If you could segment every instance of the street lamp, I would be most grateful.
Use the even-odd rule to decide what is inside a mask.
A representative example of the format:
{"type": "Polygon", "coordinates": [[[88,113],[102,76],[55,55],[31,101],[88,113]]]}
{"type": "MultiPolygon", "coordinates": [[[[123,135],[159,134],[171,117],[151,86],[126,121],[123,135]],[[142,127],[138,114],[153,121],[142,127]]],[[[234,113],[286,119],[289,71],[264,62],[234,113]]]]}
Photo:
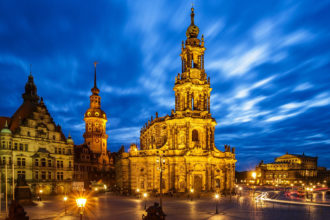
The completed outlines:
{"type": "Polygon", "coordinates": [[[78,198],[76,200],[77,205],[80,210],[80,220],[82,220],[82,216],[83,216],[84,209],[87,199],[82,197],[78,198]]]}
{"type": "Polygon", "coordinates": [[[41,188],[39,191],[39,201],[41,201],[41,196],[43,192],[43,190],[41,188]]]}
{"type": "Polygon", "coordinates": [[[143,197],[145,201],[145,206],[144,208],[146,211],[147,207],[147,200],[148,194],[147,193],[143,193],[143,197]]]}
{"type": "Polygon", "coordinates": [[[67,214],[66,202],[68,198],[67,196],[64,196],[63,201],[64,199],[65,210],[65,214],[67,214]]]}
{"type": "Polygon", "coordinates": [[[138,187],[136,190],[137,195],[138,193],[138,198],[140,198],[140,189],[138,187]]]}
{"type": "Polygon", "coordinates": [[[194,188],[190,189],[191,197],[191,201],[193,201],[193,197],[194,189],[192,189],[194,188]]]}
{"type": "MultiPolygon", "coordinates": [[[[256,172],[252,172],[252,177],[254,180],[254,184],[256,184],[256,176],[257,176],[256,172]]],[[[255,195],[255,187],[253,187],[253,198],[255,195]]]]}
{"type": "Polygon", "coordinates": [[[215,194],[216,204],[216,214],[218,214],[218,203],[220,196],[219,194],[215,194]]]}

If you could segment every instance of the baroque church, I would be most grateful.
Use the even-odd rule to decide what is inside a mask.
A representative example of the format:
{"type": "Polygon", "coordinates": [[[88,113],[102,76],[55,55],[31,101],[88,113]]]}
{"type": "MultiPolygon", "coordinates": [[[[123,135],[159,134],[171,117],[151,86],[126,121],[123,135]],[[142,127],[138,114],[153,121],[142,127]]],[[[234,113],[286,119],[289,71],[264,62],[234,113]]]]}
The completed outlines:
{"type": "Polygon", "coordinates": [[[204,37],[198,38],[199,29],[194,23],[194,8],[191,8],[191,23],[186,32],[187,39],[182,43],[181,54],[182,70],[175,78],[174,88],[175,98],[175,109],[170,114],[159,118],[158,113],[147,122],[140,131],[140,149],[133,143],[128,152],[122,152],[116,162],[116,183],[123,191],[132,192],[137,190],[146,191],[170,192],[188,192],[192,189],[196,192],[216,192],[232,190],[234,185],[235,165],[235,149],[225,145],[225,151],[218,150],[214,143],[214,135],[216,120],[211,116],[210,101],[210,94],[212,90],[210,86],[210,79],[207,75],[204,68],[204,37]]]}
{"type": "MultiPolygon", "coordinates": [[[[48,111],[43,99],[37,95],[37,89],[31,72],[28,77],[28,81],[25,86],[25,92],[22,96],[24,100],[22,104],[11,117],[0,117],[0,160],[2,184],[2,193],[6,184],[4,184],[6,169],[9,180],[14,176],[15,182],[20,175],[25,178],[33,193],[43,190],[43,194],[58,193],[65,193],[71,190],[71,185],[73,177],[74,155],[74,143],[71,137],[66,138],[62,131],[60,126],[56,124],[48,111]]],[[[11,182],[8,183],[8,193],[12,195],[13,191],[11,182]]]]}
{"type": "Polygon", "coordinates": [[[74,148],[75,157],[74,176],[75,181],[79,181],[84,182],[84,187],[89,188],[91,181],[101,181],[108,185],[112,185],[114,179],[114,163],[113,156],[107,149],[107,142],[108,136],[106,132],[107,115],[101,108],[101,102],[100,91],[97,86],[96,75],[96,63],[95,61],[94,80],[94,85],[91,91],[92,93],[90,97],[90,106],[87,110],[84,115],[85,127],[85,131],[83,135],[84,139],[84,143],[80,145],[76,145],[74,148]]]}

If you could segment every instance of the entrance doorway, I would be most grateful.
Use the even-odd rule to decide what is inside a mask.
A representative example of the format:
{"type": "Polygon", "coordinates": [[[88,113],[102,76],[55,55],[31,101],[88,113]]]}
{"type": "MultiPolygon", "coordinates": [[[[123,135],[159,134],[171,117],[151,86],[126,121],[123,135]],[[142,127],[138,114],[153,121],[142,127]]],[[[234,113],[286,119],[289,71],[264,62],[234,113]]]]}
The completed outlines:
{"type": "Polygon", "coordinates": [[[202,175],[194,175],[194,190],[197,192],[201,192],[202,188],[202,175]]]}

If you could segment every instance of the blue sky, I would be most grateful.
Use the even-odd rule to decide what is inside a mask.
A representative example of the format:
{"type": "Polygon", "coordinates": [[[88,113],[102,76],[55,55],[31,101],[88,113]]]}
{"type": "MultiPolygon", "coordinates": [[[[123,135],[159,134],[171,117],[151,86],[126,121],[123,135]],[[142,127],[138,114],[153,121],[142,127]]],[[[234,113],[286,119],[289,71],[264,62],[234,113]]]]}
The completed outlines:
{"type": "MultiPolygon", "coordinates": [[[[130,143],[138,141],[140,129],[147,120],[158,111],[160,115],[169,114],[174,105],[173,79],[181,69],[180,53],[181,41],[185,39],[185,32],[190,22],[190,1],[143,1],[137,0],[89,1],[13,1],[0,1],[0,103],[0,116],[11,116],[23,101],[21,97],[31,64],[37,87],[56,123],[60,124],[66,134],[71,133],[76,144],[83,143],[84,122],[83,115],[89,105],[90,90],[93,85],[93,61],[98,60],[98,86],[101,91],[103,109],[108,115],[109,150],[117,151],[122,144],[128,147],[130,143]]],[[[236,147],[238,170],[252,169],[260,160],[271,162],[275,157],[285,153],[303,153],[319,157],[319,165],[330,167],[330,71],[330,1],[280,1],[276,0],[250,1],[207,1],[195,0],[195,21],[206,40],[205,68],[211,79],[212,94],[211,101],[211,112],[218,123],[215,135],[216,146],[222,151],[224,143],[236,147]]]]}

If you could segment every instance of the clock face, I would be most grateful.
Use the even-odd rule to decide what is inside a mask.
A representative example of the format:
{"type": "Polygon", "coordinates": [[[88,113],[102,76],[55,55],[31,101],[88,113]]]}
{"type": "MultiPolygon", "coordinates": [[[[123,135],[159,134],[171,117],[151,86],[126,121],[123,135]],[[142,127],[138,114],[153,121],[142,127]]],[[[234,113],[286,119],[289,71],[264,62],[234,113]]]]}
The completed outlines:
{"type": "Polygon", "coordinates": [[[99,143],[99,139],[97,137],[95,141],[97,143],[99,143]]]}

